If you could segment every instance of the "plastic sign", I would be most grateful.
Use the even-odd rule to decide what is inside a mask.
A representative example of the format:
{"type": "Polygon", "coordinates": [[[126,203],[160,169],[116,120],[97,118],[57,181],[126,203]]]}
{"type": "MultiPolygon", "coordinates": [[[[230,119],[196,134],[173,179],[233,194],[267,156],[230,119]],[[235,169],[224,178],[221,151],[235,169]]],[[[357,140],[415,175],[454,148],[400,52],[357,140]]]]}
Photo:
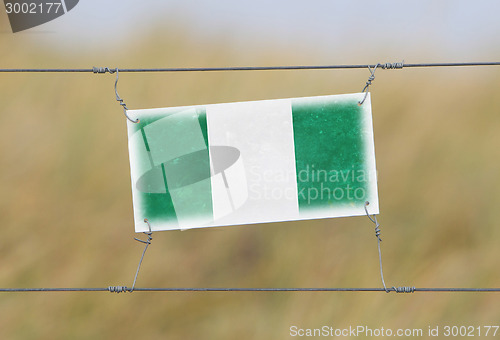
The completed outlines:
{"type": "Polygon", "coordinates": [[[148,226],[143,220],[147,218],[153,230],[169,230],[362,215],[365,202],[370,201],[370,213],[378,214],[378,200],[371,107],[369,94],[363,105],[358,104],[365,94],[340,95],[260,101],[127,111],[131,119],[139,119],[138,123],[128,122],[129,151],[136,232],[148,231],[148,226]]]}

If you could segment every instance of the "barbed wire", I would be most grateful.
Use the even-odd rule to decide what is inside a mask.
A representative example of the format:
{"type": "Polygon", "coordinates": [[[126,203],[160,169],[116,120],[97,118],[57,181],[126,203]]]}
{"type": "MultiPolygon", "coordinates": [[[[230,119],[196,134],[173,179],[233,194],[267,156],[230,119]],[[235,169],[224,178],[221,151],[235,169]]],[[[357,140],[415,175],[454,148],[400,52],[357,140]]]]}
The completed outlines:
{"type": "MultiPolygon", "coordinates": [[[[220,292],[382,292],[387,293],[386,288],[178,288],[174,287],[160,288],[142,288],[134,287],[133,292],[220,292]]],[[[124,286],[112,286],[105,288],[0,288],[0,292],[79,292],[112,292],[116,293],[127,292],[132,292],[130,289],[124,286]]],[[[468,293],[466,292],[500,292],[500,288],[428,288],[406,287],[398,287],[404,289],[396,290],[395,293],[414,293],[418,292],[422,293],[439,292],[468,293]]]]}
{"type": "Polygon", "coordinates": [[[358,64],[330,65],[307,65],[285,66],[245,66],[223,67],[190,67],[168,68],[127,68],[105,67],[81,68],[9,68],[0,69],[0,72],[18,73],[49,73],[53,72],[62,73],[113,73],[117,71],[122,72],[202,72],[227,71],[256,71],[279,70],[317,70],[340,69],[362,69],[378,67],[384,69],[418,68],[429,67],[455,67],[478,66],[500,66],[500,62],[455,62],[433,63],[409,63],[399,62],[395,63],[358,64]]]}
{"type": "MultiPolygon", "coordinates": [[[[391,69],[437,67],[496,66],[500,66],[500,62],[467,62],[425,63],[411,63],[398,62],[394,63],[361,64],[341,65],[309,65],[287,66],[256,66],[216,67],[192,67],[170,68],[114,68],[104,67],[82,68],[24,68],[0,69],[0,73],[90,73],[99,74],[125,72],[205,72],[228,71],[257,71],[280,70],[322,70],[345,69],[391,69]]],[[[135,287],[138,272],[147,247],[150,242],[150,238],[147,244],[138,267],[132,288],[125,286],[110,286],[106,288],[0,288],[0,293],[31,292],[110,292],[115,293],[130,292],[247,292],[382,292],[411,293],[420,292],[424,293],[437,292],[451,292],[455,293],[478,292],[500,292],[500,288],[432,288],[398,287],[386,288],[381,268],[381,275],[384,288],[177,288],[173,287],[165,288],[141,288],[135,287]]],[[[380,238],[379,240],[379,258],[380,256],[380,238]]],[[[371,84],[367,83],[365,89],[371,84]]]]}

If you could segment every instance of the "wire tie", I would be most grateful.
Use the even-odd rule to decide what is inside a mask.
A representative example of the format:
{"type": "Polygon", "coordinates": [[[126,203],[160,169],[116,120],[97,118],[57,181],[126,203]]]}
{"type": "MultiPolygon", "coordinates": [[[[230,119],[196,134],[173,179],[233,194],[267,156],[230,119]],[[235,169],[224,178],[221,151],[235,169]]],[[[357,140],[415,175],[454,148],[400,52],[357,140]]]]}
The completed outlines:
{"type": "Polygon", "coordinates": [[[358,101],[358,105],[362,105],[365,101],[367,97],[368,93],[369,86],[373,83],[372,82],[375,78],[375,72],[377,68],[380,64],[376,64],[373,69],[368,64],[368,68],[371,74],[370,75],[362,91],[362,93],[366,93],[365,94],[363,98],[359,103],[358,101]]]}
{"type": "Polygon", "coordinates": [[[361,93],[365,93],[363,99],[357,104],[361,105],[364,103],[367,97],[369,90],[369,86],[373,84],[372,83],[375,78],[375,72],[377,68],[388,69],[402,69],[404,66],[404,59],[402,62],[390,63],[382,63],[384,64],[379,63],[375,65],[372,70],[371,65],[368,65],[368,68],[371,74],[366,82],[364,87],[361,93]]]}
{"type": "Polygon", "coordinates": [[[124,114],[129,121],[133,123],[138,123],[139,121],[139,119],[134,120],[129,117],[127,113],[128,108],[127,107],[125,102],[124,104],[124,101],[119,95],[117,90],[117,86],[119,78],[119,69],[117,68],[114,70],[113,71],[108,68],[105,68],[111,73],[115,73],[116,71],[116,78],[114,87],[115,91],[116,99],[119,103],[123,108],[124,112],[124,114]]]}
{"type": "Polygon", "coordinates": [[[129,289],[125,286],[109,286],[108,289],[109,292],[114,293],[120,293],[129,291],[129,289]]]}
{"type": "Polygon", "coordinates": [[[96,67],[94,66],[92,70],[94,74],[98,74],[96,73],[103,74],[108,73],[112,74],[116,72],[116,69],[111,69],[107,67],[96,67]]]}
{"type": "Polygon", "coordinates": [[[124,101],[119,95],[117,90],[117,86],[119,78],[119,69],[117,68],[101,67],[97,67],[93,66],[92,70],[94,74],[103,74],[108,73],[112,74],[116,73],[116,78],[114,87],[115,91],[115,95],[116,99],[123,108],[125,117],[133,123],[138,123],[139,119],[134,120],[129,117],[127,113],[128,108],[124,102],[124,101]]]}
{"type": "Polygon", "coordinates": [[[392,290],[396,292],[397,293],[414,293],[414,292],[416,288],[413,285],[412,287],[408,286],[409,287],[392,287],[392,290]]]}
{"type": "Polygon", "coordinates": [[[132,293],[134,290],[138,276],[140,268],[144,258],[146,251],[152,240],[152,232],[150,224],[148,220],[149,219],[144,219],[144,221],[148,226],[149,231],[147,232],[142,232],[148,237],[146,241],[136,238],[134,238],[135,240],[145,244],[145,246],[135,274],[134,280],[131,289],[126,286],[109,286],[108,289],[109,292],[116,293],[128,292],[132,293]]]}
{"type": "Polygon", "coordinates": [[[147,232],[143,232],[146,236],[147,234],[147,239],[146,241],[136,238],[134,238],[135,240],[145,244],[145,247],[138,265],[134,279],[132,287],[132,288],[128,291],[132,293],[134,290],[139,272],[141,265],[148,247],[151,243],[152,239],[152,233],[151,226],[148,220],[149,219],[144,219],[144,221],[148,226],[149,231],[147,232]]]}
{"type": "Polygon", "coordinates": [[[394,286],[390,289],[386,287],[385,281],[384,279],[382,261],[381,248],[380,244],[382,240],[380,236],[381,233],[379,221],[378,223],[375,213],[371,217],[367,208],[370,203],[366,200],[364,207],[366,214],[371,222],[375,224],[375,235],[377,239],[379,262],[381,280],[383,285],[384,290],[388,293],[392,291],[399,293],[412,293],[415,291],[415,287],[394,287],[394,286]]]}
{"type": "Polygon", "coordinates": [[[383,69],[402,69],[404,66],[404,60],[401,62],[389,63],[379,64],[379,68],[380,67],[383,69]]]}

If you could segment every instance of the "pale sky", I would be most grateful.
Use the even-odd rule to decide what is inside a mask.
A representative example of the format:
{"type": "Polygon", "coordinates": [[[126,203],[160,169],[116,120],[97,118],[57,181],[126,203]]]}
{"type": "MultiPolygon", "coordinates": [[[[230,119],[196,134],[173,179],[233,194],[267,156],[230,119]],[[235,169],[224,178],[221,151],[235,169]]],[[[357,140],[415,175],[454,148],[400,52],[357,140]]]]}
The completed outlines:
{"type": "MultiPolygon", "coordinates": [[[[80,0],[79,4],[66,15],[51,22],[20,34],[37,34],[41,42],[63,47],[72,45],[72,50],[99,48],[112,48],[125,43],[131,45],[142,40],[147,32],[159,22],[174,23],[189,30],[194,38],[207,41],[214,37],[222,37],[234,46],[251,49],[292,47],[298,49],[315,49],[327,55],[337,53],[353,57],[352,62],[362,62],[374,53],[381,57],[393,57],[395,61],[406,56],[414,59],[458,61],[482,60],[487,61],[500,59],[499,39],[500,35],[500,0],[382,0],[378,1],[356,0],[319,0],[315,1],[279,0],[272,1],[256,0],[251,1],[205,0],[190,1],[174,0],[119,0],[80,0]]],[[[163,32],[166,36],[172,32],[163,32]]]]}

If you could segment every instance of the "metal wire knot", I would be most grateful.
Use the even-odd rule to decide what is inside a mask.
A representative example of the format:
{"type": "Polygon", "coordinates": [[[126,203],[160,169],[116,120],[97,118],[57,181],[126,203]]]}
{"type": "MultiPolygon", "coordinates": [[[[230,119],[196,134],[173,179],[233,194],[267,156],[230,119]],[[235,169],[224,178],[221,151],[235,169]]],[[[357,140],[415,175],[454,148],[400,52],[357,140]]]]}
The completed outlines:
{"type": "Polygon", "coordinates": [[[366,214],[371,221],[375,224],[375,235],[380,243],[382,240],[380,236],[381,233],[380,224],[379,224],[375,215],[373,215],[373,219],[369,214],[367,208],[367,207],[370,203],[367,201],[366,200],[364,207],[366,214]]]}
{"type": "Polygon", "coordinates": [[[379,64],[379,68],[380,67],[383,69],[402,69],[404,66],[404,60],[401,62],[389,63],[379,64]]]}
{"type": "Polygon", "coordinates": [[[371,86],[373,81],[375,78],[375,72],[377,68],[388,69],[402,69],[404,66],[404,61],[400,62],[392,63],[377,63],[372,69],[370,65],[368,65],[368,68],[371,74],[366,82],[364,87],[362,91],[362,93],[366,93],[365,94],[362,100],[357,103],[361,106],[365,101],[367,97],[369,91],[369,86],[371,86]]]}
{"type": "Polygon", "coordinates": [[[109,286],[108,289],[109,292],[114,293],[118,293],[127,292],[130,290],[125,286],[109,286]]]}
{"type": "Polygon", "coordinates": [[[148,226],[149,231],[147,232],[143,232],[143,234],[147,235],[148,239],[146,241],[136,238],[134,238],[135,240],[148,245],[151,244],[152,238],[152,233],[150,224],[148,219],[144,219],[144,221],[148,226]]]}
{"type": "Polygon", "coordinates": [[[367,97],[368,93],[368,89],[372,82],[375,78],[375,72],[377,68],[380,64],[376,64],[373,69],[369,66],[368,67],[369,70],[371,74],[366,82],[366,83],[362,91],[362,93],[366,93],[365,94],[363,98],[358,104],[361,105],[364,103],[367,97]]]}
{"type": "Polygon", "coordinates": [[[94,74],[98,74],[97,73],[101,74],[108,73],[112,74],[116,72],[117,69],[111,69],[107,67],[96,67],[94,66],[92,70],[94,74]]]}
{"type": "Polygon", "coordinates": [[[408,286],[409,287],[392,287],[392,290],[396,292],[397,293],[414,293],[414,292],[416,288],[413,285],[412,287],[408,286]]]}

